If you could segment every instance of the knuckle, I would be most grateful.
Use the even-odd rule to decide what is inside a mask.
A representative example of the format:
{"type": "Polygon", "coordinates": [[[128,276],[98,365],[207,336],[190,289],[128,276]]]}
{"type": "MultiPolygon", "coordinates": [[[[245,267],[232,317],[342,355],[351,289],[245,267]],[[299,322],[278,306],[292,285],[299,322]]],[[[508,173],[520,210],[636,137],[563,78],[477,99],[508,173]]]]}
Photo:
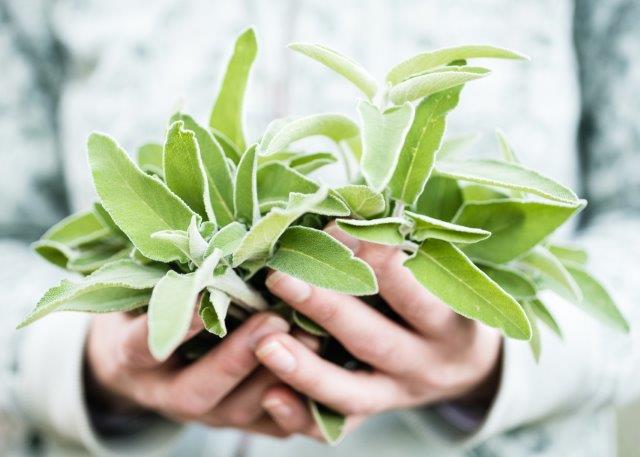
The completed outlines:
{"type": "Polygon", "coordinates": [[[388,361],[393,357],[394,345],[391,341],[383,339],[369,340],[364,340],[360,338],[354,345],[353,352],[366,361],[388,361]]]}
{"type": "Polygon", "coordinates": [[[232,379],[241,379],[245,377],[252,368],[255,358],[252,352],[248,350],[238,350],[222,357],[218,368],[223,375],[232,379]]]}
{"type": "Polygon", "coordinates": [[[321,325],[331,321],[335,319],[339,311],[339,306],[337,302],[333,300],[320,300],[314,304],[313,315],[314,320],[321,325]]]}

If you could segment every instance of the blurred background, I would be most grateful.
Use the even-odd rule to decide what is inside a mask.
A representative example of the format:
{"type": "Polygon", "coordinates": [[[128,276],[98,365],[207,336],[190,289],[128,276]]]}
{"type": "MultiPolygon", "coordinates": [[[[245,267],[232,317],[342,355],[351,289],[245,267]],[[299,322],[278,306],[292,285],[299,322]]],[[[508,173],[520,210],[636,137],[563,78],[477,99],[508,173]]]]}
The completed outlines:
{"type": "MultiPolygon", "coordinates": [[[[483,0],[413,1],[205,0],[0,0],[0,234],[3,253],[16,252],[41,235],[45,229],[70,212],[88,207],[94,196],[85,155],[85,141],[90,131],[99,130],[114,136],[130,154],[147,141],[162,141],[169,117],[179,107],[206,121],[223,65],[234,37],[249,25],[257,26],[261,47],[247,98],[247,129],[250,138],[256,139],[272,118],[328,111],[341,112],[356,118],[353,89],[331,73],[286,49],[289,41],[317,41],[353,57],[381,79],[392,64],[419,51],[465,43],[489,43],[513,49],[531,56],[531,62],[491,62],[492,76],[465,88],[460,107],[452,116],[449,134],[480,133],[473,153],[492,155],[498,154],[493,132],[497,126],[504,130],[524,163],[577,189],[590,202],[575,230],[609,214],[630,214],[640,210],[640,26],[640,6],[638,0],[483,0]]],[[[33,289],[34,298],[42,291],[37,279],[25,279],[19,270],[32,262],[3,264],[0,283],[7,291],[0,300],[4,309],[21,288],[33,289]]],[[[619,439],[622,455],[637,455],[640,445],[638,408],[627,408],[620,414],[619,439]]]]}

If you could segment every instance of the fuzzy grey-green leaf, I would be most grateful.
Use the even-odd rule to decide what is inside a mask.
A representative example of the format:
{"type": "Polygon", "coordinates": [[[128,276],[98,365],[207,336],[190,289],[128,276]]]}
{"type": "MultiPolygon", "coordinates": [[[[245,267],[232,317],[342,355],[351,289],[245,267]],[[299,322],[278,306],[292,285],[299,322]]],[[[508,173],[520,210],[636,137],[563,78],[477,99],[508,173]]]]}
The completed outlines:
{"type": "Polygon", "coordinates": [[[377,282],[374,274],[370,267],[363,261],[354,257],[350,250],[325,232],[306,227],[296,226],[287,229],[278,241],[277,249],[267,263],[269,267],[300,279],[316,286],[325,288],[353,295],[370,295],[377,292],[377,282]]]}
{"type": "Polygon", "coordinates": [[[429,238],[433,238],[454,243],[473,243],[481,241],[491,236],[491,233],[485,230],[476,228],[463,226],[440,220],[427,216],[409,211],[405,211],[405,215],[413,222],[410,238],[416,241],[423,241],[429,238]]]}
{"type": "Polygon", "coordinates": [[[235,218],[238,221],[247,224],[254,224],[260,216],[257,189],[257,145],[252,145],[246,153],[242,157],[238,166],[234,190],[235,218]]]}
{"type": "Polygon", "coordinates": [[[374,191],[366,185],[348,185],[333,189],[344,201],[349,208],[354,217],[362,219],[369,219],[385,211],[386,205],[384,197],[381,193],[374,191]]]}
{"type": "Polygon", "coordinates": [[[309,407],[315,422],[323,437],[330,445],[337,445],[344,436],[346,423],[346,417],[343,415],[323,405],[312,400],[308,400],[309,407]]]}
{"type": "Polygon", "coordinates": [[[524,256],[517,261],[525,267],[532,270],[536,274],[540,276],[542,284],[548,287],[562,296],[575,303],[579,303],[583,298],[581,291],[571,275],[557,258],[545,248],[541,246],[537,246],[524,256]]]}
{"type": "Polygon", "coordinates": [[[449,89],[486,76],[490,72],[485,69],[466,68],[466,71],[456,70],[440,71],[417,76],[400,83],[389,90],[389,98],[394,104],[399,105],[425,97],[441,91],[449,89]]]}
{"type": "Polygon", "coordinates": [[[356,238],[366,241],[380,244],[397,246],[403,244],[405,240],[404,236],[401,232],[402,228],[407,226],[407,221],[398,217],[388,217],[370,220],[348,219],[337,219],[336,222],[339,228],[348,234],[356,238]]]}

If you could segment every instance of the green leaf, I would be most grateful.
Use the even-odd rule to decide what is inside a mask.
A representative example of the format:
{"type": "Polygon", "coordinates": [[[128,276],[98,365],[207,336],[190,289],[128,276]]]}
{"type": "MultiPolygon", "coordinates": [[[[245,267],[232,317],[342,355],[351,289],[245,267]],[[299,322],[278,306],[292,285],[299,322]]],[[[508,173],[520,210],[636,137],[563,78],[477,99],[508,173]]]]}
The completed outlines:
{"type": "Polygon", "coordinates": [[[480,135],[476,132],[472,133],[469,133],[457,135],[444,140],[438,152],[437,160],[444,160],[460,153],[464,151],[476,143],[480,135]]]}
{"type": "Polygon", "coordinates": [[[407,223],[404,219],[397,217],[387,217],[373,220],[341,219],[336,220],[338,227],[349,235],[359,239],[375,243],[387,245],[400,245],[404,243],[405,238],[401,231],[402,229],[407,227],[407,223]]]}
{"type": "Polygon", "coordinates": [[[456,180],[437,176],[431,175],[428,180],[423,191],[418,198],[415,206],[416,212],[428,216],[438,219],[448,221],[452,220],[458,210],[463,203],[462,192],[456,180]]]}
{"type": "Polygon", "coordinates": [[[483,185],[477,184],[473,184],[469,185],[465,185],[462,189],[463,200],[466,202],[471,201],[476,201],[495,200],[510,197],[507,194],[499,191],[495,188],[483,185]]]}
{"type": "Polygon", "coordinates": [[[399,107],[393,107],[381,113],[375,105],[363,100],[358,105],[358,111],[362,124],[362,138],[363,150],[361,160],[361,171],[367,182],[374,191],[380,192],[387,186],[395,170],[406,137],[414,117],[414,108],[410,103],[406,103],[399,107]]]}
{"type": "Polygon", "coordinates": [[[579,265],[585,265],[588,261],[588,255],[586,251],[576,246],[564,244],[553,243],[548,246],[549,251],[563,263],[572,262],[579,265]]]}
{"type": "Polygon", "coordinates": [[[429,238],[433,238],[454,243],[475,243],[483,240],[491,236],[491,233],[485,230],[463,226],[440,220],[427,216],[409,211],[405,211],[405,215],[409,217],[413,222],[410,238],[416,241],[423,241],[429,238]]]}
{"type": "Polygon", "coordinates": [[[457,247],[445,241],[431,239],[422,243],[420,249],[406,261],[405,265],[422,285],[458,313],[466,317],[480,321],[490,326],[500,328],[509,337],[527,340],[531,337],[531,328],[525,314],[520,305],[468,259],[457,247]]]}
{"type": "Polygon", "coordinates": [[[355,258],[350,250],[325,232],[307,227],[295,226],[287,229],[278,241],[277,249],[267,263],[269,267],[300,279],[313,285],[353,295],[369,295],[377,293],[377,282],[374,274],[369,265],[359,259],[355,258]]]}
{"type": "Polygon", "coordinates": [[[31,246],[34,251],[44,259],[52,264],[62,268],[66,268],[68,261],[77,254],[75,249],[71,248],[64,244],[59,242],[44,239],[34,242],[31,246]]]}
{"type": "Polygon", "coordinates": [[[55,311],[70,310],[93,312],[122,311],[129,310],[147,303],[150,295],[148,291],[140,292],[145,289],[150,289],[161,279],[167,270],[166,266],[158,265],[141,265],[129,259],[123,259],[108,264],[86,277],[79,284],[64,280],[58,285],[48,290],[38,303],[33,311],[19,324],[18,328],[22,328],[55,311]]]}
{"type": "Polygon", "coordinates": [[[441,176],[488,185],[521,191],[534,194],[552,200],[575,205],[579,204],[578,198],[572,190],[539,173],[517,164],[488,159],[468,159],[464,161],[454,161],[438,162],[436,166],[436,173],[441,176]]]}
{"type": "Polygon", "coordinates": [[[153,290],[149,303],[148,314],[148,323],[149,329],[148,340],[149,348],[154,357],[159,361],[166,360],[182,341],[188,332],[200,292],[207,286],[221,257],[221,251],[215,251],[212,255],[206,258],[201,267],[191,274],[179,274],[171,270],[159,281],[153,290]]]}
{"type": "Polygon", "coordinates": [[[245,308],[250,311],[263,311],[267,309],[268,305],[266,301],[261,294],[252,288],[248,283],[238,276],[232,268],[226,268],[223,273],[217,274],[207,282],[208,287],[218,290],[225,293],[230,296],[233,302],[245,308]]]}
{"type": "Polygon", "coordinates": [[[292,43],[288,47],[317,61],[333,70],[344,77],[352,83],[370,99],[373,99],[377,91],[377,83],[374,77],[367,72],[362,66],[353,60],[341,54],[322,45],[306,43],[292,43]]]}
{"type": "Polygon", "coordinates": [[[109,235],[109,229],[93,211],[89,210],[73,214],[65,218],[47,230],[41,239],[61,243],[69,248],[73,248],[78,246],[105,238],[109,235]]]}
{"type": "Polygon", "coordinates": [[[447,114],[457,106],[463,85],[437,93],[423,99],[416,108],[415,117],[408,133],[400,154],[398,163],[389,185],[392,197],[402,201],[409,205],[414,205],[430,176],[445,131],[447,114]]]}
{"type": "Polygon", "coordinates": [[[67,269],[84,274],[88,274],[111,262],[112,261],[128,257],[130,249],[130,247],[117,243],[102,243],[81,248],[74,256],[70,258],[66,266],[67,269]]]}
{"type": "Polygon", "coordinates": [[[511,296],[519,300],[527,299],[528,300],[536,298],[536,288],[532,281],[525,275],[516,269],[507,266],[483,263],[478,265],[483,272],[511,296]]]}
{"type": "Polygon", "coordinates": [[[347,185],[334,189],[334,190],[343,200],[349,208],[352,216],[357,218],[368,219],[384,212],[386,207],[386,203],[383,194],[374,191],[366,185],[347,185]]]}
{"type": "Polygon", "coordinates": [[[250,72],[257,53],[257,42],[254,29],[249,27],[237,38],[232,55],[228,63],[209,121],[210,126],[218,130],[228,137],[236,148],[241,151],[245,150],[246,146],[243,128],[243,108],[246,88],[250,72]]]}
{"type": "Polygon", "coordinates": [[[210,240],[206,251],[205,252],[205,257],[208,257],[216,248],[221,250],[223,257],[233,254],[240,245],[242,239],[246,234],[246,229],[244,225],[238,222],[232,222],[221,229],[212,236],[210,240]]]}
{"type": "Polygon", "coordinates": [[[581,290],[583,298],[581,302],[575,304],[600,321],[619,331],[629,333],[630,329],[628,322],[620,311],[604,286],[594,277],[584,269],[578,265],[567,265],[567,269],[581,290]]]}
{"type": "Polygon", "coordinates": [[[434,51],[421,53],[403,61],[392,68],[386,76],[386,80],[392,84],[397,84],[413,76],[451,63],[458,60],[465,60],[479,58],[498,58],[507,59],[528,60],[528,57],[513,51],[506,49],[488,45],[464,45],[454,47],[439,49],[434,51]]]}
{"type": "Polygon", "coordinates": [[[546,306],[541,300],[538,299],[528,300],[529,305],[530,305],[533,312],[535,313],[539,320],[549,327],[556,335],[562,339],[563,335],[561,330],[557,322],[546,306]]]}
{"type": "Polygon", "coordinates": [[[176,113],[171,120],[181,120],[187,129],[194,132],[200,150],[200,154],[207,181],[209,205],[216,218],[210,218],[221,226],[226,225],[234,220],[233,183],[233,178],[226,161],[224,150],[218,141],[205,128],[201,126],[189,115],[182,113],[176,113]]]}
{"type": "Polygon", "coordinates": [[[290,167],[303,174],[307,174],[327,165],[338,162],[336,158],[331,152],[314,152],[316,153],[299,154],[293,158],[289,163],[290,167]]]}
{"type": "Polygon", "coordinates": [[[88,140],[89,161],[92,172],[94,184],[105,208],[117,224],[142,254],[151,259],[163,262],[169,262],[183,258],[183,254],[171,244],[152,238],[150,234],[163,230],[186,230],[194,213],[173,193],[160,181],[140,171],[115,141],[106,135],[93,133],[88,140]]]}
{"type": "Polygon", "coordinates": [[[319,189],[319,185],[315,182],[302,174],[280,163],[274,162],[260,167],[257,173],[258,198],[260,202],[260,210],[267,211],[273,206],[287,202],[291,193],[311,194],[315,192],[319,189]]]}
{"type": "Polygon", "coordinates": [[[333,217],[346,217],[350,215],[351,211],[344,201],[339,197],[330,193],[324,200],[312,208],[308,212],[310,213],[333,217]]]}
{"type": "Polygon", "coordinates": [[[164,241],[174,246],[183,254],[180,260],[181,262],[185,262],[190,259],[189,238],[186,230],[163,230],[151,234],[151,238],[164,241]]]}
{"type": "Polygon", "coordinates": [[[234,190],[235,216],[236,220],[250,225],[255,223],[260,218],[257,188],[257,145],[252,145],[246,153],[242,157],[238,166],[234,190]]]}
{"type": "Polygon", "coordinates": [[[164,149],[163,166],[166,185],[193,210],[204,218],[215,219],[212,208],[205,209],[205,204],[208,204],[208,185],[197,141],[194,132],[184,129],[183,121],[176,121],[169,128],[164,149]]]}
{"type": "Polygon", "coordinates": [[[292,318],[295,324],[303,330],[308,333],[315,336],[322,337],[330,336],[323,328],[314,321],[305,315],[300,313],[296,310],[293,310],[292,314],[292,318]]]}
{"type": "Polygon", "coordinates": [[[262,151],[266,155],[281,151],[286,150],[289,145],[304,138],[315,136],[325,136],[337,143],[359,135],[359,128],[352,120],[345,116],[340,114],[317,114],[300,118],[292,121],[283,126],[272,138],[269,142],[261,145],[262,151]]]}
{"type": "Polygon", "coordinates": [[[465,252],[472,257],[495,263],[505,263],[525,253],[546,238],[571,217],[579,211],[582,207],[551,202],[528,201],[516,199],[504,199],[475,202],[466,202],[461,208],[452,221],[456,224],[484,229],[492,233],[490,238],[464,247],[465,252]]]}
{"type": "Polygon", "coordinates": [[[230,297],[224,293],[212,288],[208,288],[208,293],[202,300],[200,305],[199,314],[207,331],[221,338],[227,335],[227,330],[225,321],[230,302],[230,297]]]}
{"type": "Polygon", "coordinates": [[[189,253],[189,257],[197,266],[201,265],[205,257],[205,252],[208,248],[208,244],[202,235],[199,230],[197,218],[193,217],[187,231],[189,253]]]}
{"type": "Polygon", "coordinates": [[[282,208],[274,207],[262,218],[253,226],[243,239],[233,256],[233,266],[235,267],[247,261],[260,260],[266,259],[272,252],[276,242],[288,226],[310,209],[317,205],[327,197],[327,188],[320,188],[317,193],[306,195],[302,198],[290,198],[286,208],[282,208]]]}
{"type": "Polygon", "coordinates": [[[406,102],[410,102],[466,83],[475,80],[482,78],[489,74],[489,70],[480,68],[470,67],[462,67],[463,71],[452,68],[445,71],[440,71],[417,76],[400,83],[389,90],[389,99],[396,105],[400,105],[406,102]]]}
{"type": "Polygon", "coordinates": [[[120,229],[112,218],[109,214],[99,202],[94,202],[93,207],[93,211],[97,217],[106,228],[107,226],[112,235],[116,235],[128,243],[129,241],[125,233],[120,229]]]}
{"type": "Polygon", "coordinates": [[[507,139],[505,134],[499,129],[495,131],[496,135],[504,161],[511,163],[520,163],[515,153],[509,143],[507,139]]]}
{"type": "Polygon", "coordinates": [[[525,301],[520,302],[523,310],[526,314],[531,326],[531,337],[528,343],[530,347],[535,360],[539,362],[541,350],[541,339],[540,332],[538,326],[538,321],[537,316],[533,310],[529,302],[525,300],[525,301]]]}
{"type": "Polygon", "coordinates": [[[233,164],[237,165],[241,157],[243,151],[241,151],[233,144],[232,140],[220,131],[210,126],[209,130],[211,134],[221,147],[226,158],[230,160],[233,164]]]}
{"type": "Polygon", "coordinates": [[[156,143],[146,143],[138,148],[137,155],[137,163],[140,169],[148,173],[157,175],[164,180],[163,159],[164,150],[163,145],[156,143]]]}
{"type": "Polygon", "coordinates": [[[579,287],[559,260],[545,248],[541,246],[537,246],[524,256],[519,259],[519,263],[528,268],[541,277],[543,284],[567,299],[573,302],[580,302],[583,298],[579,287]]]}
{"type": "Polygon", "coordinates": [[[308,401],[309,407],[315,422],[323,437],[330,445],[337,445],[343,437],[345,432],[346,418],[345,416],[321,404],[309,399],[308,401]]]}

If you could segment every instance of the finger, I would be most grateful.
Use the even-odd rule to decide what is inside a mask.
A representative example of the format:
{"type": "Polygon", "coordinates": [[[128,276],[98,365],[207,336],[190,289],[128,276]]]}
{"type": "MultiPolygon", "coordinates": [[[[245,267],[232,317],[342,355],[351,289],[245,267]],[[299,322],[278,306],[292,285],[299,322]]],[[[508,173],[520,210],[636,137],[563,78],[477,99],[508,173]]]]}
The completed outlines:
{"type": "Polygon", "coordinates": [[[264,395],[262,401],[262,405],[267,412],[278,425],[285,431],[289,433],[303,434],[314,437],[320,438],[319,431],[315,425],[313,418],[305,402],[290,388],[284,385],[280,384],[267,390],[264,395]]]}
{"type": "Polygon", "coordinates": [[[411,326],[421,334],[431,336],[438,336],[451,334],[464,320],[445,304],[430,293],[418,282],[409,269],[404,267],[404,263],[407,258],[405,253],[396,247],[359,241],[341,230],[335,225],[330,225],[325,229],[329,234],[351,248],[357,256],[369,264],[375,272],[378,283],[380,296],[411,326]]]}
{"type": "Polygon", "coordinates": [[[269,276],[266,283],[271,292],[316,322],[342,343],[347,350],[356,357],[383,371],[398,374],[407,374],[416,364],[416,355],[423,345],[418,337],[390,320],[357,298],[328,290],[313,287],[306,283],[290,276],[276,271],[269,276]]]}
{"type": "MultiPolygon", "coordinates": [[[[120,358],[123,366],[135,369],[141,369],[150,368],[162,364],[163,362],[156,360],[151,353],[148,346],[148,315],[146,314],[134,317],[121,313],[122,324],[121,329],[121,337],[116,356],[120,358]]],[[[200,332],[203,328],[203,323],[197,312],[195,312],[188,332],[184,339],[186,341],[200,332]]]]}
{"type": "Polygon", "coordinates": [[[269,313],[261,313],[252,317],[239,328],[227,337],[216,347],[192,364],[177,372],[168,373],[166,383],[159,385],[156,391],[152,393],[161,407],[189,416],[196,417],[202,416],[211,410],[252,372],[258,364],[254,351],[258,341],[270,334],[288,332],[289,324],[279,316],[269,313]]]}
{"type": "Polygon", "coordinates": [[[226,397],[219,404],[210,414],[213,418],[219,418],[220,422],[224,422],[228,425],[236,427],[245,427],[255,422],[258,418],[264,414],[263,407],[261,403],[265,392],[273,386],[280,383],[279,379],[273,374],[264,368],[261,368],[226,397]]]}
{"type": "Polygon", "coordinates": [[[383,373],[355,372],[348,371],[323,359],[289,335],[285,334],[269,335],[260,342],[256,349],[256,355],[260,361],[284,382],[305,395],[347,415],[363,415],[375,413],[402,403],[407,398],[396,381],[383,373]]]}

